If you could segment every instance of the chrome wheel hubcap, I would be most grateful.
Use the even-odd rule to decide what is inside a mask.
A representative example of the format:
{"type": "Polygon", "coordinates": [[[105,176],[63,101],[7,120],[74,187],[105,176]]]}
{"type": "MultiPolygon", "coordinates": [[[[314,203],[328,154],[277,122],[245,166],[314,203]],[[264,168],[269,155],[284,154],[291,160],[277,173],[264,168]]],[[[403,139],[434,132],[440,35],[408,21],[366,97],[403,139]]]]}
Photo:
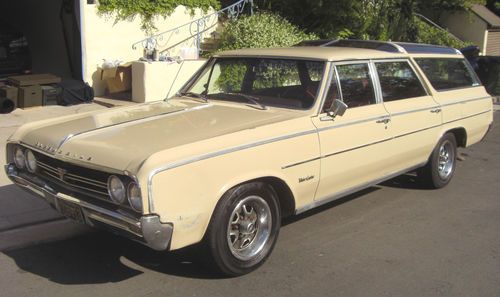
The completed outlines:
{"type": "Polygon", "coordinates": [[[448,141],[446,141],[440,146],[439,150],[438,165],[438,171],[440,178],[444,180],[448,179],[451,174],[453,170],[455,160],[455,156],[452,143],[448,141]]]}
{"type": "Polygon", "coordinates": [[[258,196],[249,196],[239,202],[232,212],[228,223],[227,234],[227,241],[232,254],[237,258],[244,261],[250,260],[261,252],[269,238],[272,225],[272,220],[270,208],[265,200],[258,196]]]}

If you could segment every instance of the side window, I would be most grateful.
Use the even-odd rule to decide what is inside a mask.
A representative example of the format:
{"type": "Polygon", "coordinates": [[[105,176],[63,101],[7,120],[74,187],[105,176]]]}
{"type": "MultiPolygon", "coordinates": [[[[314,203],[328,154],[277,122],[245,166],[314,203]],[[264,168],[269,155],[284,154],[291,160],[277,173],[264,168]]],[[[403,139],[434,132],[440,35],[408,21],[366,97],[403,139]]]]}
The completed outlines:
{"type": "Polygon", "coordinates": [[[417,58],[415,60],[435,89],[439,91],[458,88],[469,87],[479,85],[479,82],[472,70],[464,59],[444,58],[417,58]]]}
{"type": "Polygon", "coordinates": [[[358,64],[349,64],[336,66],[339,78],[343,101],[350,108],[368,105],[376,103],[375,95],[372,80],[369,73],[369,68],[367,63],[360,63],[358,64]]]}
{"type": "Polygon", "coordinates": [[[415,73],[408,62],[402,61],[396,62],[377,62],[375,63],[380,82],[384,102],[386,102],[416,97],[425,96],[426,92],[415,73]]]}
{"type": "Polygon", "coordinates": [[[331,72],[333,72],[330,83],[330,86],[326,95],[322,110],[323,111],[320,112],[325,113],[328,111],[332,104],[334,100],[339,99],[340,99],[340,95],[338,85],[337,75],[334,67],[333,66],[331,72]]]}

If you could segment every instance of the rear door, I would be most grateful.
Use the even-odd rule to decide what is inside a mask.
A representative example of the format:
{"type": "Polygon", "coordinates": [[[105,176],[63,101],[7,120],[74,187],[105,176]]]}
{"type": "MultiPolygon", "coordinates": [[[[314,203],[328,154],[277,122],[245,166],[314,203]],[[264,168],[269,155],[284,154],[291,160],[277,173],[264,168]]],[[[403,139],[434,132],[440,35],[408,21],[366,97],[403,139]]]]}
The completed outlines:
{"type": "Polygon", "coordinates": [[[376,95],[373,78],[374,70],[370,62],[357,61],[353,62],[336,63],[333,67],[330,85],[322,110],[318,116],[313,118],[313,123],[317,127],[320,141],[321,155],[321,177],[316,196],[317,203],[329,201],[349,192],[353,192],[362,186],[386,174],[385,165],[390,154],[390,140],[391,136],[388,128],[391,124],[389,116],[380,99],[376,95]],[[349,107],[343,116],[338,116],[333,119],[325,113],[334,99],[342,99],[349,107]]]}
{"type": "Polygon", "coordinates": [[[387,164],[395,173],[426,162],[436,143],[442,121],[440,105],[430,96],[409,60],[404,59],[373,61],[376,71],[384,106],[391,117],[391,135],[393,139],[391,149],[392,156],[387,164]]]}

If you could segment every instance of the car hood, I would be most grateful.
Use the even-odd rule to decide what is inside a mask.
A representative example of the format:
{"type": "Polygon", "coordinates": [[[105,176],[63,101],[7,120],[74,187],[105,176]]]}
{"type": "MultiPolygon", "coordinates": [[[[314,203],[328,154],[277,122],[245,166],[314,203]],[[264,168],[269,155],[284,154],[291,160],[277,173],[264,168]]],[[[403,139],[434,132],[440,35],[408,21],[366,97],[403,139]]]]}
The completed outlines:
{"type": "Polygon", "coordinates": [[[143,161],[156,152],[248,129],[289,119],[301,113],[276,109],[262,110],[242,104],[206,103],[177,99],[172,99],[166,102],[163,101],[131,107],[111,109],[103,112],[96,112],[64,120],[57,120],[32,127],[16,137],[22,142],[60,158],[77,160],[81,163],[87,163],[92,167],[98,166],[121,171],[126,170],[133,171],[137,169],[143,161]]]}

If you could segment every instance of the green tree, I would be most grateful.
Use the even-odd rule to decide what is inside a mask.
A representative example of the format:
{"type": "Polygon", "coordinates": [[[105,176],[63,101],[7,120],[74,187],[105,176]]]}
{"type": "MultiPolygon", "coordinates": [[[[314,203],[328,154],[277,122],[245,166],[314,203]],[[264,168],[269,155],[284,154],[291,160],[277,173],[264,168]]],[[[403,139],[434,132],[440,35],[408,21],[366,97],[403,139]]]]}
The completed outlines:
{"type": "MultiPolygon", "coordinates": [[[[436,20],[442,11],[451,10],[468,10],[474,4],[484,4],[486,0],[358,0],[354,1],[350,0],[255,0],[259,8],[276,12],[308,32],[316,33],[322,38],[348,38],[405,41],[418,41],[423,39],[418,37],[428,32],[421,32],[429,27],[422,24],[415,16],[415,12],[429,15],[436,20]]],[[[445,32],[434,32],[433,39],[447,34],[445,32]]],[[[426,37],[431,36],[427,33],[426,37]]],[[[445,37],[444,41],[449,40],[445,37]]]]}

